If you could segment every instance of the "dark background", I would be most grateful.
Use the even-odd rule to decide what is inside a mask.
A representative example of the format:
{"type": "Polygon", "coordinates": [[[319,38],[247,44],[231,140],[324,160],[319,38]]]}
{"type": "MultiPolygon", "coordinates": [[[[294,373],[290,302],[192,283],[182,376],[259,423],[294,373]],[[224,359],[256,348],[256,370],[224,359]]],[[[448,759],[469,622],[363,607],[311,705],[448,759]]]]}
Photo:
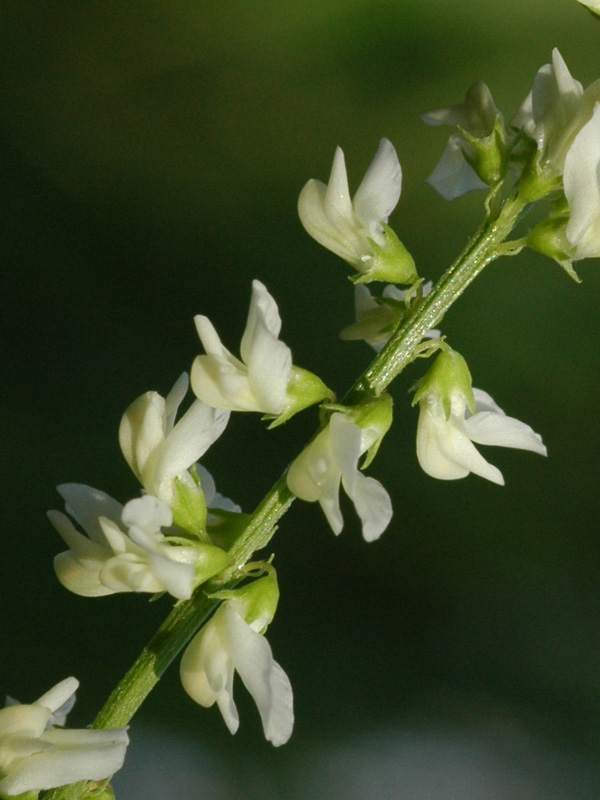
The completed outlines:
{"type": "MultiPolygon", "coordinates": [[[[442,151],[448,131],[423,127],[419,112],[460,101],[472,81],[484,79],[509,118],[556,45],[583,86],[600,76],[600,25],[573,0],[371,2],[367,0],[91,2],[7,2],[0,7],[0,118],[2,251],[4,552],[0,562],[2,604],[0,689],[28,702],[71,673],[83,682],[71,724],[84,726],[167,612],[170,601],[127,595],[87,600],[68,594],[53,577],[52,557],[64,547],[44,515],[60,504],[56,484],[83,481],[125,501],[139,491],[116,443],[119,418],[132,399],[150,388],[165,393],[199,350],[192,315],[207,313],[233,351],[244,327],[252,278],[262,279],[278,301],[295,363],[316,372],[341,395],[372,356],[367,345],[338,341],[337,332],[352,321],[352,291],[345,265],[303,233],[295,209],[297,194],[308,177],[327,179],[334,147],[343,145],[354,189],[384,135],[395,143],[404,171],[403,195],[391,223],[415,257],[422,276],[437,278],[481,219],[481,193],[446,204],[423,182],[442,151]]],[[[349,504],[343,534],[334,539],[317,506],[295,504],[273,543],[282,597],[268,640],[294,685],[297,721],[293,739],[278,751],[263,741],[256,710],[239,684],[240,732],[232,739],[216,711],[198,708],[182,691],[176,669],[164,679],[132,726],[133,755],[120,780],[123,797],[235,798],[295,797],[427,799],[596,798],[600,789],[597,754],[600,725],[600,547],[598,535],[598,351],[600,287],[597,261],[580,263],[581,287],[543,257],[528,253],[491,265],[447,316],[443,326],[451,344],[466,356],[476,385],[489,391],[506,412],[533,425],[548,445],[548,460],[527,453],[485,449],[485,455],[504,472],[504,489],[472,476],[458,482],[436,482],[420,472],[414,452],[416,414],[407,391],[424,366],[413,367],[393,385],[397,420],[370,472],[391,491],[395,520],[378,543],[364,544],[349,504]]],[[[312,410],[270,434],[256,415],[237,416],[204,461],[223,491],[250,511],[305,440],[316,422],[312,410]]]]}

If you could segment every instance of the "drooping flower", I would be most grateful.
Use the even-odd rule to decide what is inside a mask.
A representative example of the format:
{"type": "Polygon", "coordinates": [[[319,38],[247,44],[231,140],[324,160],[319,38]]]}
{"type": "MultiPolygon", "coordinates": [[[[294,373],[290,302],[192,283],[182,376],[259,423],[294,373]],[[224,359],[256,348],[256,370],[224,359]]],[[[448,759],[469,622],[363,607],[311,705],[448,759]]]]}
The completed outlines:
{"type": "Polygon", "coordinates": [[[470,87],[463,102],[457,105],[433,110],[422,115],[423,121],[430,125],[448,125],[458,127],[459,132],[451,136],[441,157],[427,181],[444,199],[451,200],[475,189],[482,189],[496,184],[505,172],[505,134],[502,118],[485,83],[478,81],[470,87]]]}
{"type": "Polygon", "coordinates": [[[353,199],[350,195],[343,151],[337,147],[328,184],[312,179],[302,189],[298,202],[298,212],[304,228],[315,240],[351,264],[361,274],[353,280],[384,280],[400,283],[412,283],[417,277],[412,258],[387,224],[389,216],[397,204],[401,192],[402,172],[394,147],[384,138],[353,199]]]}
{"type": "Polygon", "coordinates": [[[465,477],[471,472],[503,486],[504,480],[500,470],[486,461],[473,444],[495,445],[527,450],[546,455],[547,451],[540,436],[524,423],[514,418],[508,417],[487,393],[471,387],[471,378],[465,361],[456,351],[448,350],[440,354],[424,378],[414,398],[414,403],[419,403],[420,411],[417,432],[417,456],[422,469],[432,477],[444,480],[452,480],[465,477]]]}
{"type": "Polygon", "coordinates": [[[189,378],[183,373],[165,399],[155,391],[147,392],[133,402],[122,417],[119,432],[119,441],[124,457],[145,490],[173,507],[176,522],[189,530],[195,526],[201,529],[204,521],[180,519],[179,516],[185,517],[185,509],[179,506],[198,506],[196,517],[205,514],[204,501],[197,483],[189,471],[224,430],[229,418],[229,412],[195,400],[179,421],[175,422],[178,409],[187,391],[189,378]]]}
{"type": "Polygon", "coordinates": [[[228,555],[222,550],[212,545],[183,537],[183,532],[165,536],[161,529],[172,526],[172,512],[167,504],[150,494],[131,501],[123,506],[101,491],[82,484],[63,484],[57,488],[65,500],[67,513],[83,528],[87,536],[78,531],[66,515],[57,511],[48,512],[49,519],[70,549],[55,557],[54,566],[58,579],[67,589],[82,596],[95,597],[121,592],[169,593],[179,599],[189,599],[195,587],[223,569],[228,562],[228,555]]]}
{"type": "Polygon", "coordinates": [[[277,418],[275,425],[283,422],[295,413],[332,394],[316,375],[292,365],[292,356],[289,347],[278,338],[282,325],[276,302],[261,282],[254,280],[248,319],[240,347],[241,361],[224,347],[213,325],[207,317],[199,315],[195,318],[196,327],[206,353],[195,358],[191,373],[192,388],[199,400],[215,408],[239,411],[256,411],[277,418]]]}
{"type": "Polygon", "coordinates": [[[352,501],[362,524],[362,533],[366,541],[372,541],[378,538],[388,525],[392,515],[391,499],[379,480],[363,475],[358,466],[359,458],[369,450],[369,463],[391,422],[391,401],[382,398],[373,404],[368,419],[354,421],[349,414],[338,412],[332,414],[327,425],[301,453],[291,465],[287,474],[287,486],[299,498],[309,502],[318,501],[334,533],[339,534],[344,526],[340,507],[339,494],[340,484],[352,501]]]}
{"type": "MultiPolygon", "coordinates": [[[[373,297],[367,286],[360,284],[355,286],[355,310],[356,322],[340,331],[340,338],[347,340],[365,340],[377,353],[381,350],[405,317],[410,307],[407,303],[411,290],[399,290],[396,286],[389,284],[384,288],[381,297],[373,297]]],[[[436,329],[432,329],[425,334],[425,338],[439,338],[440,332],[436,329]]],[[[432,283],[428,282],[422,286],[422,297],[426,296],[431,289],[432,283]]]]}
{"type": "Polygon", "coordinates": [[[231,733],[235,733],[239,726],[239,717],[233,698],[233,683],[236,670],[256,703],[260,714],[266,739],[276,746],[284,744],[291,735],[294,721],[292,689],[287,675],[275,660],[264,634],[275,613],[278,597],[275,574],[257,580],[241,589],[230,592],[211,619],[190,642],[182,658],[180,672],[183,687],[194,701],[205,707],[210,707],[216,702],[231,733]]]}
{"type": "Polygon", "coordinates": [[[71,730],[52,727],[58,718],[64,723],[65,707],[71,706],[79,682],[73,676],[59,683],[32,704],[13,703],[0,711],[0,796],[19,795],[26,792],[45,790],[82,780],[100,781],[111,777],[123,764],[128,741],[126,728],[107,730],[71,730]]]}

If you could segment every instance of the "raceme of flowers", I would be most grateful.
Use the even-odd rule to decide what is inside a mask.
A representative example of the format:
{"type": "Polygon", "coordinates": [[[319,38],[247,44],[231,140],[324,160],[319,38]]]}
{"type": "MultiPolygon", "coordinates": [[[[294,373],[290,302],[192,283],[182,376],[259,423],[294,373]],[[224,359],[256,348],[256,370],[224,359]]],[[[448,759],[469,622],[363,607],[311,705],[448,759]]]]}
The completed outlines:
{"type": "Polygon", "coordinates": [[[72,707],[79,681],[71,677],[60,682],[32,704],[13,703],[0,710],[0,797],[9,796],[49,789],[82,780],[102,781],[111,777],[123,764],[128,741],[127,728],[105,730],[71,729],[63,728],[67,711],[72,707]]]}
{"type": "MultiPolygon", "coordinates": [[[[238,358],[225,347],[211,321],[201,314],[194,319],[204,352],[193,361],[190,381],[184,372],[165,398],[153,390],[138,397],[122,416],[119,432],[120,448],[144,493],[123,505],[97,489],[75,482],[58,486],[67,512],[51,511],[48,516],[69,549],[55,557],[55,573],[66,588],[87,598],[123,592],[172,595],[178,601],[189,600],[198,588],[221,604],[188,644],[179,666],[183,687],[193,700],[205,707],[217,705],[230,732],[236,733],[240,721],[232,693],[236,672],[256,703],[267,740],[278,746],[288,741],[295,721],[290,680],[274,658],[265,633],[274,616],[280,592],[271,562],[244,566],[215,543],[234,540],[246,523],[239,507],[218,493],[210,473],[198,462],[226,428],[231,411],[261,412],[275,427],[310,405],[321,403],[320,430],[289,467],[285,477],[289,491],[302,500],[319,503],[335,535],[344,525],[340,504],[341,487],[354,504],[366,542],[378,539],[393,517],[390,496],[380,482],[365,474],[392,422],[391,397],[363,395],[354,406],[341,406],[319,377],[294,365],[290,348],[279,338],[282,325],[277,303],[262,283],[255,279],[238,358]],[[207,581],[229,586],[234,571],[237,587],[212,593],[207,581]],[[177,420],[190,383],[195,397],[177,420]]],[[[485,83],[473,84],[462,103],[425,114],[427,123],[457,127],[429,180],[447,199],[486,185],[492,190],[486,202],[487,222],[501,205],[505,179],[521,208],[543,197],[551,201],[550,215],[519,241],[509,243],[514,252],[526,244],[557,259],[572,275],[571,261],[600,255],[600,80],[585,89],[572,77],[558,50],[553,50],[552,61],[537,72],[531,91],[507,126],[485,83]]],[[[431,285],[421,283],[410,255],[387,224],[401,194],[402,172],[394,147],[384,138],[355,195],[350,196],[344,153],[337,147],[328,184],[311,179],[301,191],[297,208],[307,233],[354,268],[356,322],[342,331],[341,338],[366,340],[378,353],[427,295],[431,285]],[[361,284],[372,280],[391,281],[378,295],[361,284]]],[[[410,356],[438,354],[419,384],[413,402],[419,406],[416,443],[418,461],[427,475],[444,480],[460,479],[471,473],[503,485],[502,473],[482,456],[475,445],[499,445],[547,455],[541,437],[523,422],[507,416],[487,393],[474,387],[465,360],[433,329],[423,336],[439,340],[416,345],[410,356]]],[[[49,727],[61,720],[78,683],[70,677],[31,705],[16,704],[0,711],[0,796],[44,789],[81,779],[104,780],[121,767],[127,742],[127,731],[70,731],[49,727]]]]}

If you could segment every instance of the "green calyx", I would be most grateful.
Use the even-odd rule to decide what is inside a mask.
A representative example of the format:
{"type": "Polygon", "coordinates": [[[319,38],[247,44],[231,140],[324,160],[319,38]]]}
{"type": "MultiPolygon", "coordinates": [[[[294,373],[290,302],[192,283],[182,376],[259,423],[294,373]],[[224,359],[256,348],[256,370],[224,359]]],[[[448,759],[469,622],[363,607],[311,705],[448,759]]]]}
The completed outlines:
{"type": "Polygon", "coordinates": [[[284,423],[294,415],[310,406],[325,400],[333,401],[335,397],[334,392],[328,388],[318,376],[311,372],[300,367],[292,366],[291,376],[287,385],[286,404],[285,410],[270,423],[269,429],[275,428],[284,423]]]}
{"type": "Polygon", "coordinates": [[[210,595],[210,597],[232,603],[235,609],[250,626],[256,631],[263,634],[274,617],[279,598],[279,590],[275,570],[269,562],[257,562],[245,565],[244,572],[249,575],[254,574],[258,570],[265,575],[237,589],[220,591],[210,595]]]}
{"type": "Polygon", "coordinates": [[[451,412],[452,396],[458,394],[463,396],[471,412],[475,413],[475,402],[472,387],[472,379],[465,359],[457,352],[446,345],[436,359],[421,381],[413,399],[413,405],[421,401],[426,400],[428,396],[434,395],[440,397],[446,418],[449,419],[451,412]]]}
{"type": "Polygon", "coordinates": [[[194,480],[194,485],[189,485],[178,478],[174,478],[174,498],[171,505],[173,516],[173,520],[176,525],[204,542],[210,541],[206,533],[206,523],[207,511],[204,494],[195,474],[191,473],[194,480]]]}
{"type": "Polygon", "coordinates": [[[580,283],[580,279],[572,265],[573,247],[567,239],[566,230],[569,220],[569,211],[557,203],[552,213],[533,228],[525,238],[525,242],[528,247],[556,261],[575,282],[580,283]]]}
{"type": "Polygon", "coordinates": [[[373,255],[365,262],[367,266],[356,275],[349,276],[351,281],[355,283],[366,283],[376,280],[390,283],[411,284],[417,280],[418,276],[413,258],[392,229],[382,221],[381,225],[385,238],[384,244],[380,245],[372,239],[368,239],[373,255]]]}
{"type": "Polygon", "coordinates": [[[501,118],[498,114],[491,132],[486,137],[478,137],[459,127],[460,134],[469,146],[464,151],[465,158],[481,180],[491,187],[495,187],[505,176],[508,164],[505,129],[501,118]]]}

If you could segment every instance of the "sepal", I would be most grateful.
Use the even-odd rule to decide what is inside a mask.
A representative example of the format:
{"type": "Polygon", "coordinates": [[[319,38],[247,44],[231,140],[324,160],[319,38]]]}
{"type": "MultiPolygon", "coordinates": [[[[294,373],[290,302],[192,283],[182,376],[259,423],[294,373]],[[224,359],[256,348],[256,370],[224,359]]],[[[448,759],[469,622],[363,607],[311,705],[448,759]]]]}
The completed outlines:
{"type": "Polygon", "coordinates": [[[274,419],[268,427],[272,429],[284,423],[297,413],[311,406],[324,400],[332,401],[336,398],[334,392],[326,386],[318,376],[308,370],[292,365],[291,371],[286,390],[286,409],[274,419]]]}

